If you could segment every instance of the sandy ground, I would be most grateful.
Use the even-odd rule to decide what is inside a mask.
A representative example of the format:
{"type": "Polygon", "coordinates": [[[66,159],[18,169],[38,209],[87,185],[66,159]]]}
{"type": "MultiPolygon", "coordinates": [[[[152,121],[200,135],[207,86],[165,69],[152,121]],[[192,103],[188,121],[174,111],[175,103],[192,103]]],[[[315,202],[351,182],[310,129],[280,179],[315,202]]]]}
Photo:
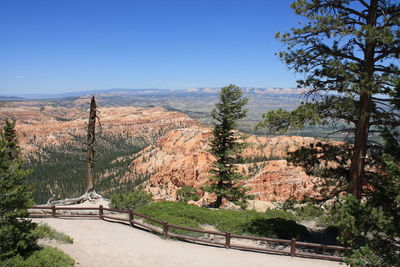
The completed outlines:
{"type": "Polygon", "coordinates": [[[238,266],[277,266],[281,267],[290,266],[298,266],[302,267],[309,266],[344,266],[346,265],[335,262],[265,254],[205,246],[173,240],[165,240],[153,234],[121,224],[97,220],[83,219],[40,218],[32,221],[47,224],[58,231],[66,233],[74,239],[74,244],[62,244],[52,242],[52,245],[58,247],[76,260],[76,266],[92,267],[99,266],[138,266],[142,267],[151,266],[161,267],[166,266],[227,266],[231,267],[238,266]]]}

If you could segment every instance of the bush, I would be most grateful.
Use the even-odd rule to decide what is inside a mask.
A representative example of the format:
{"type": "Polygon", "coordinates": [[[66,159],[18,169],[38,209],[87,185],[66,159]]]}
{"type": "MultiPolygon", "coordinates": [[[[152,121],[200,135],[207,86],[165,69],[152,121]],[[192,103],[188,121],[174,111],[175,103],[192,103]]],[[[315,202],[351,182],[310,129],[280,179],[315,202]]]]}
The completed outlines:
{"type": "Polygon", "coordinates": [[[56,266],[65,267],[74,266],[74,260],[66,254],[60,250],[56,248],[50,247],[46,247],[36,251],[32,253],[29,257],[25,259],[19,255],[5,261],[0,262],[1,266],[8,266],[12,267],[16,266],[21,267],[52,267],[56,266]]]}
{"type": "Polygon", "coordinates": [[[177,190],[177,196],[179,201],[183,202],[187,202],[191,200],[196,201],[198,201],[200,198],[198,194],[196,193],[196,189],[190,186],[184,186],[177,190]]]}
{"type": "Polygon", "coordinates": [[[55,240],[65,243],[73,244],[73,239],[67,235],[63,233],[57,231],[53,229],[47,225],[39,225],[33,230],[33,234],[38,238],[46,238],[55,240]]]}
{"type": "Polygon", "coordinates": [[[262,218],[258,218],[249,222],[247,226],[246,225],[246,230],[251,233],[259,236],[263,236],[275,238],[286,239],[296,238],[297,239],[305,239],[308,233],[307,228],[303,226],[298,224],[294,221],[277,217],[275,218],[267,218],[269,219],[262,218]]]}
{"type": "Polygon", "coordinates": [[[313,220],[313,219],[317,220],[322,216],[323,216],[325,212],[324,211],[321,207],[316,206],[312,204],[307,204],[307,205],[297,208],[294,210],[297,217],[301,220],[313,220]]]}
{"type": "Polygon", "coordinates": [[[269,210],[266,212],[260,212],[243,210],[239,211],[219,209],[209,209],[180,202],[160,202],[140,207],[137,211],[148,216],[161,220],[180,225],[199,229],[204,224],[212,225],[222,232],[228,232],[236,234],[252,234],[267,237],[290,238],[294,237],[301,239],[307,232],[306,228],[295,223],[295,216],[291,213],[279,210],[269,210]]]}
{"type": "Polygon", "coordinates": [[[146,205],[152,202],[152,195],[150,192],[146,192],[141,189],[134,189],[134,190],[128,193],[123,194],[121,193],[116,193],[111,196],[111,200],[110,205],[111,208],[127,210],[135,210],[140,207],[144,205],[146,205]]]}
{"type": "Polygon", "coordinates": [[[289,212],[282,210],[274,209],[270,209],[265,212],[265,217],[269,219],[272,218],[280,218],[288,220],[296,221],[296,216],[289,212]]]}
{"type": "Polygon", "coordinates": [[[280,207],[281,209],[286,211],[289,210],[294,210],[295,205],[299,202],[294,198],[290,198],[286,200],[280,205],[280,207]]]}

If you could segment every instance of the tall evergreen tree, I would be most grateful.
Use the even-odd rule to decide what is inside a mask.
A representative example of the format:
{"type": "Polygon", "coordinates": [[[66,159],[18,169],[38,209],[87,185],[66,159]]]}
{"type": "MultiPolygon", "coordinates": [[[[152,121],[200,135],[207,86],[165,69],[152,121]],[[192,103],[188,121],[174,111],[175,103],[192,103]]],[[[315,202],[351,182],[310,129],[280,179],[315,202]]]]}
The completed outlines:
{"type": "Polygon", "coordinates": [[[374,157],[378,158],[375,165],[376,172],[370,175],[376,176],[371,181],[370,186],[365,189],[365,197],[362,202],[357,201],[352,194],[344,197],[334,206],[333,219],[340,230],[340,242],[353,248],[346,259],[347,262],[353,266],[400,266],[400,229],[400,191],[400,139],[396,132],[384,129],[382,136],[384,147],[375,152],[380,153],[374,157]]]}
{"type": "Polygon", "coordinates": [[[217,195],[217,197],[212,206],[217,208],[221,206],[223,198],[233,202],[242,206],[246,206],[246,200],[250,197],[246,193],[247,189],[242,186],[239,181],[244,179],[245,177],[237,172],[235,165],[238,156],[246,144],[238,140],[242,139],[236,129],[238,120],[245,118],[247,110],[243,109],[248,100],[242,96],[242,92],[239,87],[232,84],[221,89],[219,102],[216,105],[211,114],[214,120],[213,138],[210,143],[212,153],[216,159],[210,172],[212,175],[212,180],[205,188],[206,191],[217,195]]]}
{"type": "Polygon", "coordinates": [[[17,159],[20,155],[20,150],[16,136],[15,126],[16,122],[15,120],[13,121],[6,119],[4,122],[4,131],[3,135],[8,147],[9,158],[12,160],[17,159]]]}
{"type": "Polygon", "coordinates": [[[304,17],[305,24],[284,34],[277,33],[277,38],[287,46],[287,51],[279,53],[283,61],[293,70],[306,76],[303,80],[298,81],[298,86],[308,88],[306,94],[308,100],[291,113],[282,110],[269,112],[264,115],[264,120],[258,126],[267,126],[276,130],[285,131],[291,128],[300,128],[309,123],[327,123],[338,122],[346,125],[343,131],[353,134],[349,171],[346,176],[350,184],[349,190],[358,200],[361,196],[362,185],[365,180],[365,172],[367,153],[371,131],[378,131],[380,126],[386,126],[393,127],[400,126],[400,116],[396,107],[400,94],[399,88],[400,26],[400,3],[396,0],[298,0],[291,5],[295,13],[304,17]]]}
{"type": "Polygon", "coordinates": [[[25,179],[29,172],[21,167],[22,162],[14,127],[16,123],[5,120],[4,126],[0,133],[0,261],[18,254],[25,254],[34,247],[36,239],[31,232],[35,225],[29,220],[25,219],[28,215],[27,208],[33,204],[32,195],[32,188],[26,183],[25,179]]]}

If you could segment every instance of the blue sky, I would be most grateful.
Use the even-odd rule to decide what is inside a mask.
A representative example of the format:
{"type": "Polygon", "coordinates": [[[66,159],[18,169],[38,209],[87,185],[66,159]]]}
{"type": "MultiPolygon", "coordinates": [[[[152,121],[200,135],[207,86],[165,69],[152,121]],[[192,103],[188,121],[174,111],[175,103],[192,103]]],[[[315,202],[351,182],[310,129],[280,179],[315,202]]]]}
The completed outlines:
{"type": "Polygon", "coordinates": [[[300,17],[294,15],[290,7],[291,0],[106,0],[1,0],[0,5],[0,95],[15,95],[29,93],[46,93],[115,88],[166,88],[177,89],[199,87],[218,87],[232,83],[246,87],[295,87],[296,76],[283,65],[275,54],[285,48],[274,37],[276,32],[283,31],[295,26],[300,17]]]}

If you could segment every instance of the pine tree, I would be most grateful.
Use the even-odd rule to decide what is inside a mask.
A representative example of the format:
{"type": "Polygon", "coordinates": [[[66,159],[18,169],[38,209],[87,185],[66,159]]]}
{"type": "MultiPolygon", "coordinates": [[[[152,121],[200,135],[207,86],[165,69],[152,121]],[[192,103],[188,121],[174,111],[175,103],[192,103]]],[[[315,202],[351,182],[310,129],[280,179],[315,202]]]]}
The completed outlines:
{"type": "Polygon", "coordinates": [[[5,120],[4,126],[0,134],[0,261],[18,254],[23,255],[30,251],[36,244],[36,238],[31,232],[36,226],[29,220],[25,219],[28,215],[27,208],[33,204],[32,195],[32,189],[30,185],[26,184],[26,177],[30,172],[21,168],[22,162],[14,127],[16,123],[5,120]]]}
{"type": "Polygon", "coordinates": [[[5,141],[7,142],[9,157],[12,160],[17,159],[20,155],[20,150],[18,144],[18,140],[17,142],[15,127],[16,121],[10,121],[7,119],[3,122],[5,123],[4,128],[4,133],[3,133],[5,141]]]}
{"type": "Polygon", "coordinates": [[[376,176],[371,181],[369,186],[365,191],[365,197],[362,202],[357,201],[354,196],[350,195],[343,197],[340,202],[336,204],[333,214],[333,220],[339,228],[341,234],[339,240],[346,245],[353,248],[346,261],[353,266],[399,266],[400,262],[400,214],[399,210],[400,204],[400,159],[399,155],[400,141],[399,137],[396,133],[385,128],[382,135],[384,142],[384,146],[380,149],[377,163],[375,167],[378,171],[370,175],[376,176]]]}
{"type": "Polygon", "coordinates": [[[280,53],[280,57],[289,68],[304,75],[306,79],[298,81],[298,87],[308,88],[306,94],[308,100],[291,113],[283,110],[269,112],[264,115],[264,121],[258,125],[269,127],[275,130],[285,131],[291,128],[300,128],[307,124],[326,123],[335,123],[344,124],[343,132],[351,133],[353,137],[349,169],[346,177],[350,184],[349,190],[358,200],[361,196],[362,185],[365,181],[366,161],[371,132],[379,131],[379,126],[400,127],[400,116],[396,107],[400,97],[399,84],[400,71],[398,65],[400,54],[400,1],[382,0],[299,0],[292,4],[295,13],[305,18],[305,25],[293,29],[289,32],[282,34],[278,33],[277,38],[287,46],[287,51],[280,53]]]}
{"type": "Polygon", "coordinates": [[[216,160],[213,164],[213,168],[209,171],[212,174],[211,181],[204,189],[208,192],[215,194],[217,197],[212,206],[217,208],[221,206],[223,198],[245,207],[247,199],[251,197],[246,194],[247,189],[242,186],[239,181],[246,178],[237,172],[235,165],[238,156],[246,144],[238,140],[242,139],[236,129],[238,121],[246,116],[247,111],[243,107],[249,100],[243,97],[240,88],[232,84],[222,88],[220,94],[220,99],[213,110],[211,114],[214,121],[213,137],[210,143],[211,153],[215,156],[216,160]]]}

